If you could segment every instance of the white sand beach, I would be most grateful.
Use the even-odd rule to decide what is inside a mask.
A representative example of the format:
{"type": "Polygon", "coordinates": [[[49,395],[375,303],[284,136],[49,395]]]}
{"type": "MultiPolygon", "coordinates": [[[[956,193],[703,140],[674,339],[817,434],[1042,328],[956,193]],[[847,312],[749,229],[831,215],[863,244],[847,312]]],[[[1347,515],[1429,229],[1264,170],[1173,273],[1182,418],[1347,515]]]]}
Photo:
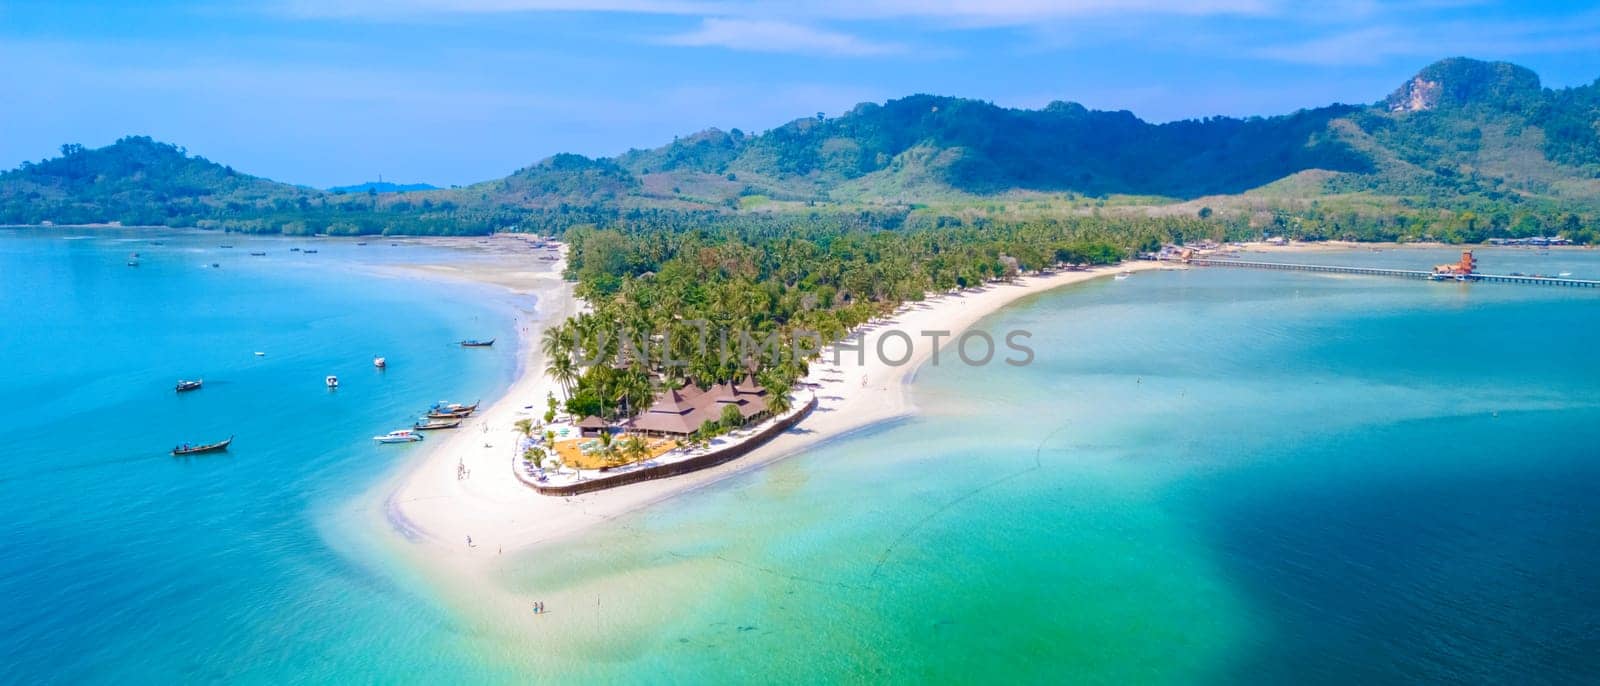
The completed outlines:
{"type": "MultiPolygon", "coordinates": [[[[1012,283],[938,296],[906,306],[895,316],[877,320],[867,327],[864,362],[849,352],[835,366],[828,351],[812,368],[796,398],[803,402],[816,393],[819,409],[797,427],[740,459],[704,471],[572,497],[554,497],[538,494],[520,481],[513,472],[518,435],[512,424],[519,418],[542,416],[552,383],[542,374],[543,364],[535,345],[542,325],[558,322],[578,309],[570,285],[551,278],[558,270],[532,282],[539,297],[537,324],[525,333],[520,375],[503,397],[471,418],[464,428],[428,443],[425,454],[377,492],[386,525],[411,543],[406,546],[437,571],[474,577],[497,568],[520,550],[580,533],[587,527],[804,451],[807,447],[911,412],[905,381],[934,351],[920,332],[930,330],[950,331],[953,338],[985,316],[1020,298],[1122,271],[1157,269],[1159,263],[1137,262],[1120,266],[1024,277],[1012,283]],[[910,357],[900,365],[890,365],[873,354],[879,335],[890,330],[904,331],[917,341],[910,357]],[[458,464],[471,476],[457,479],[458,464]]],[[[900,358],[905,345],[897,339],[884,344],[889,358],[900,358]]],[[[505,284],[504,274],[471,275],[464,271],[451,275],[475,276],[487,282],[505,284]]],[[[996,364],[1010,352],[997,338],[996,364]]]]}

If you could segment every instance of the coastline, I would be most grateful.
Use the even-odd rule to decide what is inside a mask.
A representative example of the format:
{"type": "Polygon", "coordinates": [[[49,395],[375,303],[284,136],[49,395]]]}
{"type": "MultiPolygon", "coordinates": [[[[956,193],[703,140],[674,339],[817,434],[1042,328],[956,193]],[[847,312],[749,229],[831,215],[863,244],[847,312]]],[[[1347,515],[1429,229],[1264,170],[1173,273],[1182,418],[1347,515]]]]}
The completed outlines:
{"type": "MultiPolygon", "coordinates": [[[[538,545],[574,536],[595,525],[766,465],[819,445],[914,413],[907,384],[934,353],[920,336],[920,331],[949,331],[941,352],[950,356],[949,343],[981,319],[1022,298],[1124,271],[1136,272],[1164,268],[1156,262],[1131,262],[1116,266],[1022,277],[1011,283],[997,283],[957,293],[935,295],[866,325],[864,360],[850,352],[833,365],[831,346],[802,381],[797,396],[802,403],[815,393],[818,410],[798,426],[733,461],[689,474],[569,497],[542,496],[516,478],[509,465],[518,435],[512,425],[518,418],[543,415],[546,394],[554,385],[544,377],[539,352],[530,345],[519,350],[519,376],[505,392],[460,431],[428,447],[427,453],[406,465],[395,478],[379,484],[371,496],[381,525],[409,556],[446,581],[446,589],[470,594],[479,600],[497,593],[494,583],[461,583],[487,578],[538,545]],[[906,332],[918,340],[904,360],[892,365],[870,352],[876,345],[873,333],[892,329],[906,332]],[[471,472],[464,481],[455,477],[458,461],[471,472]]],[[[536,327],[522,333],[525,344],[537,339],[544,326],[564,319],[579,308],[568,283],[540,293],[536,327]]],[[[511,616],[519,616],[522,599],[505,596],[511,616]]],[[[1006,355],[998,340],[995,364],[1006,355]]],[[[890,343],[885,348],[894,357],[901,349],[890,343]]]]}

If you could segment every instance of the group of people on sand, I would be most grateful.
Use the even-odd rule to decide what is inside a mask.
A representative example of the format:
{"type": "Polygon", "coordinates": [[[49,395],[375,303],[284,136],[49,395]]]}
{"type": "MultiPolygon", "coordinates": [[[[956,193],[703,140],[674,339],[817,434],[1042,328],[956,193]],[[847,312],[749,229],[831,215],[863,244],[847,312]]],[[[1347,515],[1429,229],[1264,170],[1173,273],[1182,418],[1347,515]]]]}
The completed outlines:
{"type": "Polygon", "coordinates": [[[543,614],[545,610],[545,604],[541,601],[534,601],[533,606],[533,614],[543,614]]]}
{"type": "Polygon", "coordinates": [[[465,466],[464,462],[464,458],[458,458],[458,463],[456,473],[457,479],[458,481],[470,478],[470,469],[465,466]]]}

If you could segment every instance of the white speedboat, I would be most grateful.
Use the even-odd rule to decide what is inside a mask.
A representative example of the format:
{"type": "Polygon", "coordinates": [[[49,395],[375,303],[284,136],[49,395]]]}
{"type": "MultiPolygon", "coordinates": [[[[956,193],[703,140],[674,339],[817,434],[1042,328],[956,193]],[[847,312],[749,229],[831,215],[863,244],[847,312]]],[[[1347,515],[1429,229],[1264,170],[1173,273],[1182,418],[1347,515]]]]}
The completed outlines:
{"type": "Polygon", "coordinates": [[[386,357],[378,356],[374,358],[373,363],[376,368],[381,369],[386,368],[386,357]]]}
{"type": "Polygon", "coordinates": [[[1124,280],[1128,278],[1132,275],[1131,272],[1125,272],[1127,271],[1116,274],[1114,277],[1114,280],[1124,280]]]}
{"type": "Polygon", "coordinates": [[[330,389],[336,389],[339,385],[339,381],[336,375],[328,375],[325,379],[326,386],[330,389]]]}
{"type": "Polygon", "coordinates": [[[423,440],[423,435],[415,431],[408,429],[392,431],[382,436],[374,436],[372,439],[380,443],[396,443],[415,442],[423,440]]]}

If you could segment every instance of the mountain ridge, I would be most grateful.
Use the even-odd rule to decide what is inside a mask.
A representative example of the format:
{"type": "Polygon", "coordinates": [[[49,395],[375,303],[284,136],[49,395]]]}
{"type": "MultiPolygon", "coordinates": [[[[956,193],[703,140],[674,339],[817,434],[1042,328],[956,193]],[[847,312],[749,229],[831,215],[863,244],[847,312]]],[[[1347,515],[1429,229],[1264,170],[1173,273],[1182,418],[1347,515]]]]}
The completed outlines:
{"type": "Polygon", "coordinates": [[[1333,104],[1274,116],[1200,118],[1155,124],[1126,111],[1102,111],[1059,100],[1039,109],[1005,108],[981,100],[924,94],[859,105],[836,117],[801,117],[760,133],[708,128],[657,147],[596,158],[568,153],[553,155],[509,174],[460,188],[370,194],[325,192],[246,175],[169,145],[134,135],[99,150],[63,145],[62,156],[0,173],[0,223],[94,221],[210,226],[247,231],[374,232],[478,232],[534,223],[544,226],[610,220],[640,212],[734,213],[798,208],[905,207],[974,203],[995,198],[1041,198],[1075,207],[1079,199],[1133,198],[1121,203],[1155,205],[1219,197],[1361,198],[1372,204],[1457,206],[1530,203],[1590,208],[1600,205],[1600,83],[1560,89],[1543,88],[1536,73],[1514,64],[1456,57],[1429,64],[1383,99],[1364,105],[1333,104]]]}

